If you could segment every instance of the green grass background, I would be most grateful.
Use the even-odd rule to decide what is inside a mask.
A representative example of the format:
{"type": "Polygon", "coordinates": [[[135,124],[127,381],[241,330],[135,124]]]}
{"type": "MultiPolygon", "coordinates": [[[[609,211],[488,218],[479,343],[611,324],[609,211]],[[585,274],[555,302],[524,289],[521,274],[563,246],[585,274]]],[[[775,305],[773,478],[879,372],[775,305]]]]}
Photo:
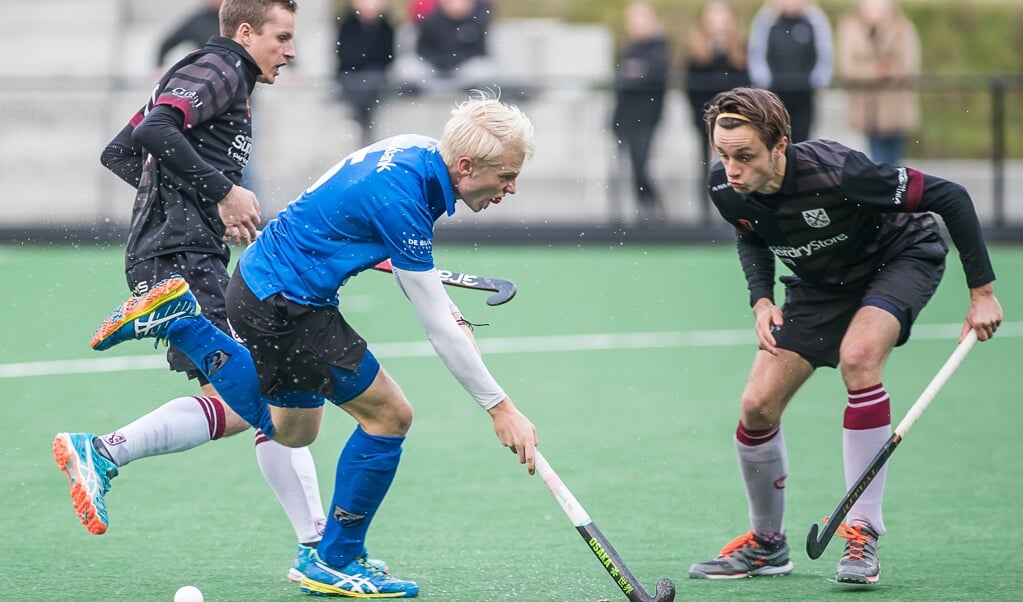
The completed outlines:
{"type": "MultiPolygon", "coordinates": [[[[688,564],[710,558],[729,540],[748,528],[746,504],[732,441],[741,393],[754,351],[752,344],[617,350],[488,353],[488,366],[519,406],[536,423],[545,455],[648,590],[664,575],[677,581],[678,600],[1017,600],[1023,580],[1013,560],[1022,531],[1019,521],[1023,417],[1015,374],[1023,353],[1021,318],[1023,248],[1007,247],[993,250],[1007,323],[995,340],[977,346],[891,459],[886,504],[888,535],[881,540],[882,581],[869,591],[837,585],[832,576],[842,546],[834,541],[820,561],[809,561],[802,549],[807,527],[830,512],[844,493],[840,449],[844,389],[836,370],[822,370],[802,389],[785,415],[785,431],[791,459],[786,520],[797,570],[786,578],[710,582],[687,579],[688,564]]],[[[195,385],[163,369],[1,378],[0,470],[0,600],[170,601],[179,585],[196,584],[210,602],[299,600],[298,588],[283,579],[294,553],[294,534],[256,465],[249,433],[181,454],[142,459],[123,468],[108,497],[111,530],[101,537],[89,535],[73,515],[65,479],[51,460],[50,443],[58,430],[108,432],[175,397],[196,393],[195,385]]],[[[489,421],[434,357],[403,357],[381,359],[415,405],[417,415],[395,483],[370,532],[368,548],[399,576],[419,582],[422,600],[451,602],[624,600],[538,477],[530,477],[497,442],[489,421]]],[[[520,289],[513,303],[490,309],[479,292],[454,289],[451,294],[469,319],[491,325],[477,330],[479,340],[601,333],[670,332],[749,329],[744,282],[730,242],[700,247],[583,246],[438,249],[439,266],[513,279],[520,289]]],[[[125,294],[119,249],[110,247],[0,247],[0,278],[5,291],[0,321],[0,371],[9,364],[159,354],[146,342],[126,344],[101,355],[87,348],[92,331],[125,294]]],[[[347,316],[371,344],[423,341],[414,313],[387,275],[367,272],[346,285],[347,316]]],[[[954,333],[948,340],[920,336],[893,354],[885,376],[897,422],[955,347],[954,333]]],[[[330,500],[336,456],[354,425],[345,413],[329,408],[314,450],[325,503],[330,500]]],[[[960,323],[968,300],[957,258],[951,256],[945,280],[918,325],[960,323]]]]}

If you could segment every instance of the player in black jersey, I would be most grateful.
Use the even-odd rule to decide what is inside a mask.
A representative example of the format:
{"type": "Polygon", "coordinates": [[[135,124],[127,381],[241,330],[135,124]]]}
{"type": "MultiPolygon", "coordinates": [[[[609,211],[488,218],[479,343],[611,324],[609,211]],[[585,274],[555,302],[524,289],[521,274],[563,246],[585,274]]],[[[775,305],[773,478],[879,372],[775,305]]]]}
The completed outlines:
{"type": "MultiPolygon", "coordinates": [[[[106,167],[137,189],[126,250],[126,277],[134,294],[142,294],[155,283],[175,274],[183,275],[200,301],[203,313],[221,329],[228,330],[225,305],[229,251],[227,239],[244,245],[255,238],[260,217],[256,195],[239,184],[252,147],[252,128],[249,99],[256,83],[273,84],[282,68],[295,58],[294,42],[296,1],[290,0],[224,0],[219,15],[221,37],[214,37],[204,46],[182,58],[163,75],[148,102],[105,148],[100,159],[106,167]]],[[[175,398],[131,423],[99,437],[89,433],[59,433],[54,442],[54,458],[70,480],[76,513],[91,533],[102,534],[109,526],[104,497],[112,479],[127,462],[154,455],[183,451],[249,429],[249,425],[222,402],[215,390],[188,359],[173,347],[167,352],[170,368],[200,379],[203,395],[175,398]]],[[[288,578],[298,581],[325,524],[313,459],[307,448],[289,449],[256,431],[256,454],[260,467],[288,515],[301,545],[288,578]]]]}
{"type": "MultiPolygon", "coordinates": [[[[843,423],[843,460],[847,487],[853,485],[891,435],[890,399],[882,383],[883,366],[892,349],[908,340],[913,322],[934,293],[943,275],[947,246],[932,211],[941,216],[960,256],[971,298],[961,335],[973,328],[981,342],[992,338],[1003,317],[993,287],[994,275],[971,198],[961,185],[906,167],[873,164],[864,154],[832,141],[818,140],[789,144],[790,118],[782,102],[770,91],[738,87],[718,95],[707,104],[704,115],[711,146],[720,157],[709,176],[709,195],[723,217],[735,227],[739,257],[749,288],[759,347],[741,402],[741,415],[735,438],[750,509],[751,530],[727,545],[715,559],[690,567],[692,578],[726,578],[787,574],[793,569],[783,527],[787,458],[780,418],[789,401],[818,366],[839,367],[849,395],[843,423]],[[784,306],[775,306],[774,289],[776,258],[793,272],[780,278],[785,288],[784,306]]],[[[882,516],[883,468],[848,514],[838,534],[848,540],[837,571],[837,581],[870,584],[878,581],[877,538],[885,532],[882,516]]]]}

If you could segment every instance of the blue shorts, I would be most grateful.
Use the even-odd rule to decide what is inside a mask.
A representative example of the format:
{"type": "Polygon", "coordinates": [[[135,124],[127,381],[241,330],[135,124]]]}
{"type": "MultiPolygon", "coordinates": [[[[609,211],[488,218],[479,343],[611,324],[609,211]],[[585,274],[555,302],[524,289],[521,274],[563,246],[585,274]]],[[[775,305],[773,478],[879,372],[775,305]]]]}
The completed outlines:
{"type": "MultiPolygon", "coordinates": [[[[333,404],[340,405],[355,398],[369,388],[380,369],[379,362],[368,348],[357,370],[352,371],[337,367],[330,367],[334,377],[334,388],[329,399],[333,404]]],[[[281,389],[272,397],[266,398],[270,405],[281,407],[313,408],[323,406],[325,399],[322,395],[306,391],[281,389]]]]}

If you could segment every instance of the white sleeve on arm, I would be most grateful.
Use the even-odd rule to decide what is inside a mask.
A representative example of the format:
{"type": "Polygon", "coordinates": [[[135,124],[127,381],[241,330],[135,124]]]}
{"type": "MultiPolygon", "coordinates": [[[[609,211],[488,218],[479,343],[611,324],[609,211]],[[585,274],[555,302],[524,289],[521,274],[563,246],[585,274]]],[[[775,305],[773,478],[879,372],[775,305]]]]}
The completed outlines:
{"type": "Polygon", "coordinates": [[[491,375],[469,339],[452,317],[451,302],[443,287],[436,269],[420,272],[393,268],[394,273],[406,295],[413,305],[427,336],[438,355],[450,372],[483,409],[488,410],[506,398],[505,393],[491,375]]]}
{"type": "MultiPolygon", "coordinates": [[[[393,275],[396,282],[398,286],[401,290],[404,295],[408,298],[408,294],[407,294],[397,271],[392,266],[393,275]]],[[[457,313],[459,314],[461,313],[459,309],[447,294],[448,300],[449,313],[453,314],[457,313]]]]}

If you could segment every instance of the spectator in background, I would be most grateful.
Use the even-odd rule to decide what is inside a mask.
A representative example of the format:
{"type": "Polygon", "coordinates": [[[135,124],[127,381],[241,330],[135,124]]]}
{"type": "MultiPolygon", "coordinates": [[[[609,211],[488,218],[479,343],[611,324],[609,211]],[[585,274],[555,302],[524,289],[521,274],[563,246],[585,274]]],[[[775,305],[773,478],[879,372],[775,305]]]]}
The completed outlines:
{"type": "Polygon", "coordinates": [[[908,134],[919,125],[920,117],[915,80],[921,69],[921,49],[916,27],[896,6],[894,0],[861,0],[857,8],[848,13],[840,22],[838,29],[838,73],[853,86],[849,90],[849,124],[853,129],[866,135],[871,156],[875,162],[900,165],[908,134]]]}
{"type": "Polygon", "coordinates": [[[492,86],[495,69],[487,47],[487,35],[491,14],[491,2],[487,0],[438,0],[436,8],[420,21],[416,33],[416,52],[414,56],[402,57],[396,66],[403,85],[414,91],[441,92],[463,92],[471,89],[492,86]]]}
{"type": "Polygon", "coordinates": [[[718,93],[738,87],[744,87],[750,84],[747,66],[747,41],[732,7],[723,1],[712,1],[703,6],[698,24],[690,31],[685,62],[685,87],[692,118],[700,142],[703,177],[700,182],[700,196],[704,198],[710,159],[710,148],[703,119],[704,105],[718,93]]]}
{"type": "Polygon", "coordinates": [[[753,85],[773,91],[783,102],[791,115],[792,143],[801,142],[809,138],[814,116],[816,90],[828,85],[832,77],[833,65],[832,33],[828,19],[821,9],[809,0],[770,0],[754,15],[749,34],[749,72],[753,85]]]}
{"type": "Polygon", "coordinates": [[[669,60],[669,45],[662,25],[653,7],[645,1],[634,1],[627,6],[625,17],[626,42],[618,57],[615,81],[616,104],[614,110],[612,126],[620,148],[628,151],[634,189],[638,206],[640,225],[648,225],[655,220],[663,218],[663,213],[648,166],[654,134],[661,119],[668,80],[669,60]]]}
{"type": "Polygon", "coordinates": [[[395,48],[395,32],[386,13],[388,0],[352,0],[350,9],[339,21],[336,51],[337,55],[336,77],[340,88],[340,98],[351,107],[353,117],[360,125],[362,146],[371,142],[374,117],[388,86],[388,70],[394,58],[395,48]]]}
{"type": "Polygon", "coordinates": [[[205,0],[203,6],[186,18],[172,31],[161,40],[158,50],[156,60],[157,67],[163,66],[170,52],[181,45],[188,45],[188,51],[200,48],[212,37],[220,35],[219,10],[224,0],[205,0]]]}
{"type": "Polygon", "coordinates": [[[438,0],[409,0],[406,9],[406,18],[408,22],[416,26],[431,13],[435,10],[438,4],[438,0]]]}

